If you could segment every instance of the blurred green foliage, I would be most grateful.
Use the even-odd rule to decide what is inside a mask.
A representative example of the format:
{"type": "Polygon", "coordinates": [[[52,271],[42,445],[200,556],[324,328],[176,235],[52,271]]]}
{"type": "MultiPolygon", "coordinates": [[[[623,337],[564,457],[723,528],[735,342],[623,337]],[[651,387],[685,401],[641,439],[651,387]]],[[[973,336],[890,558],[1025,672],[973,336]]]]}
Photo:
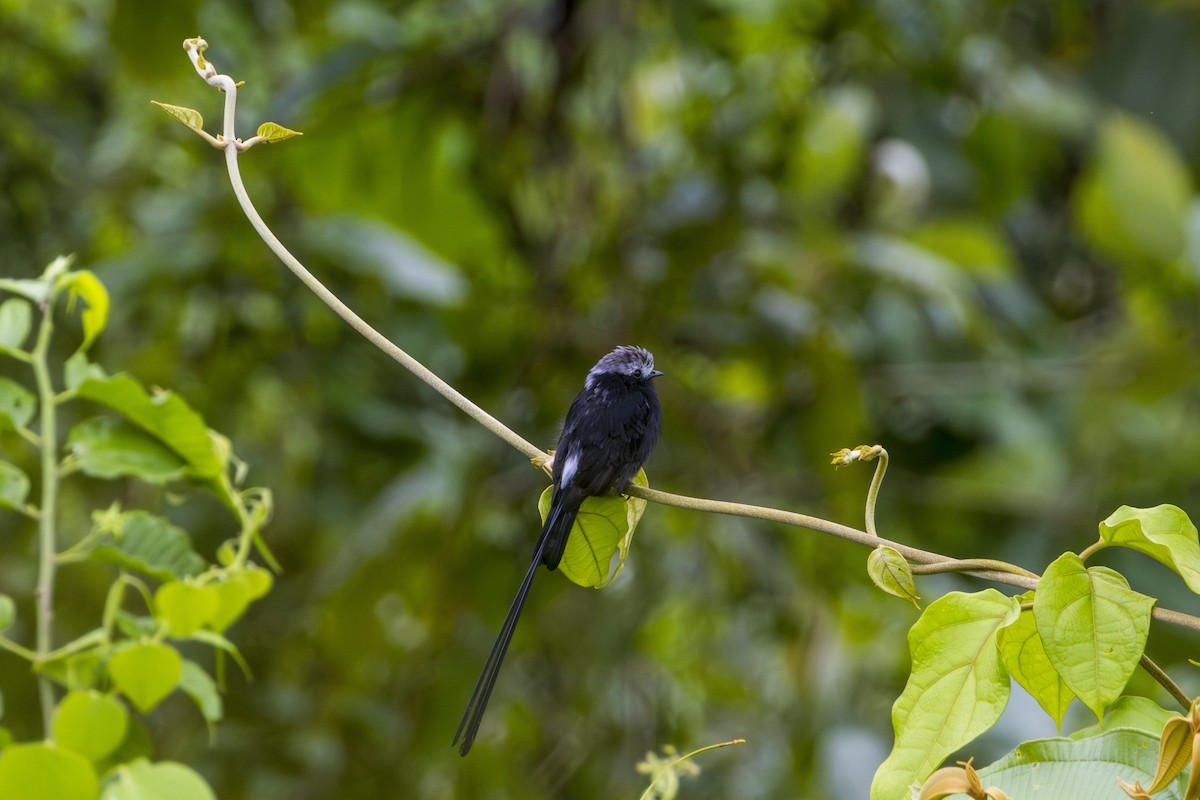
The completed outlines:
{"type": "MultiPolygon", "coordinates": [[[[888,0],[777,2],[370,2],[9,0],[0,10],[0,271],[25,278],[67,250],[102,279],[114,299],[97,360],[181,392],[252,466],[250,481],[276,493],[270,545],[285,567],[273,591],[231,630],[256,675],[252,684],[230,675],[225,718],[213,740],[193,706],[169,700],[149,720],[160,755],[197,766],[222,797],[636,797],[646,784],[634,767],[645,752],[745,737],[748,745],[708,755],[683,797],[860,796],[891,742],[889,709],[904,683],[912,608],[871,588],[862,549],[803,532],[649,506],[621,577],[602,593],[554,579],[538,581],[477,746],[464,762],[448,742],[532,546],[542,475],[351,333],[280,268],[235,208],[219,154],[158,112],[151,99],[200,109],[214,132],[221,98],[196,77],[179,43],[202,32],[220,70],[248,82],[239,95],[240,136],[268,118],[306,135],[241,158],[250,193],[280,237],[360,314],[525,437],[548,447],[586,369],[613,344],[635,342],[656,352],[667,426],[648,471],[653,487],[803,510],[858,525],[868,474],[827,469],[825,453],[865,442],[884,443],[893,459],[877,513],[881,535],[955,555],[1000,557],[1035,567],[1093,539],[1096,524],[1121,504],[1198,506],[1197,277],[1200,261],[1194,178],[1200,155],[1200,108],[1183,89],[1200,77],[1200,20],[1187,4],[888,0]]],[[[31,680],[18,661],[0,658],[6,724],[25,740],[37,731],[31,680]]],[[[32,586],[32,535],[5,514],[0,583],[32,586]]],[[[1186,637],[1155,626],[1149,651],[1185,688],[1198,689],[1186,637]]],[[[984,763],[1048,724],[1032,703],[971,750],[984,763]]],[[[1193,601],[1159,566],[1131,558],[1120,570],[1178,609],[1193,601]]],[[[221,507],[163,502],[160,512],[219,544],[221,507]]],[[[86,624],[109,579],[98,571],[58,613],[65,632],[86,624]]],[[[99,482],[81,485],[64,522],[86,527],[85,511],[115,497],[99,482]]],[[[918,582],[923,597],[979,582],[946,576],[918,582]]],[[[1136,676],[1132,688],[1156,696],[1156,685],[1136,676]]]]}

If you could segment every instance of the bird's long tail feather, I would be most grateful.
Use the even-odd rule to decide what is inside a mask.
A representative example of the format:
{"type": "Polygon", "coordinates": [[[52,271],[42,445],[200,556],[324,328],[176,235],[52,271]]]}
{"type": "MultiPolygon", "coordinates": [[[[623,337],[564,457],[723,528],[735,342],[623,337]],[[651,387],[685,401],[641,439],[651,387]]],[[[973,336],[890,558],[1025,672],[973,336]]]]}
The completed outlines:
{"type": "Polygon", "coordinates": [[[472,746],[484,713],[537,569],[544,561],[549,546],[557,548],[558,553],[551,570],[555,567],[561,557],[562,545],[556,544],[556,533],[562,524],[564,513],[567,517],[567,533],[576,515],[561,502],[552,508],[542,529],[532,561],[498,634],[457,729],[452,745],[459,745],[460,755],[466,756],[472,746]]]}
{"type": "Polygon", "coordinates": [[[503,661],[536,571],[540,565],[540,559],[536,558],[531,564],[511,606],[491,650],[457,729],[452,745],[459,745],[460,755],[466,756],[472,746],[503,661]]]}

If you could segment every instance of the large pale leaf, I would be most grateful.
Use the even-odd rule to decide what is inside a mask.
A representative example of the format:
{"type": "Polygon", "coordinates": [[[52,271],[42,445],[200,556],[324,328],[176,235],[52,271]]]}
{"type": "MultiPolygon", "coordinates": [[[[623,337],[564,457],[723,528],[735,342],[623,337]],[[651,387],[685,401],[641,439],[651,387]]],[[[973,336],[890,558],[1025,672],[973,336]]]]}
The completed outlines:
{"type": "MultiPolygon", "coordinates": [[[[1044,646],[1038,633],[1033,611],[1023,611],[1014,623],[1000,631],[998,641],[1005,667],[1013,678],[1032,695],[1039,704],[1055,721],[1057,728],[1061,733],[1063,718],[1070,703],[1075,696],[1063,681],[1047,657],[1044,646]]],[[[1031,591],[1017,598],[1022,603],[1030,602],[1035,594],[1031,591]]]]}
{"type": "Polygon", "coordinates": [[[1121,575],[1105,567],[1086,568],[1077,554],[1068,552],[1051,563],[1044,573],[1034,598],[1034,617],[1049,660],[1068,687],[1101,719],[1104,709],[1119,697],[1143,654],[1154,599],[1133,591],[1121,575]]]}
{"type": "Polygon", "coordinates": [[[123,515],[120,534],[107,543],[94,547],[92,558],[117,564],[125,568],[141,572],[163,581],[177,580],[197,574],[205,568],[205,560],[194,552],[186,532],[163,518],[141,511],[134,511],[123,515]]]}
{"type": "Polygon", "coordinates": [[[1192,592],[1200,593],[1200,546],[1196,527],[1182,510],[1176,506],[1164,504],[1150,508],[1138,508],[1122,506],[1099,525],[1100,536],[1103,541],[1136,550],[1152,557],[1179,573],[1192,592]]]}
{"type": "MultiPolygon", "coordinates": [[[[1032,800],[1130,800],[1117,783],[1118,778],[1130,783],[1137,781],[1148,787],[1155,774],[1158,735],[1131,729],[1114,729],[1094,737],[1080,740],[1056,738],[1026,742],[1004,757],[978,772],[984,786],[997,786],[1011,798],[1026,798],[1032,800]]],[[[1156,796],[1154,800],[1183,800],[1179,785],[1175,784],[1156,796]]]]}
{"type": "Polygon", "coordinates": [[[0,798],[19,800],[95,800],[99,795],[99,786],[95,770],[87,759],[71,750],[48,743],[9,744],[0,755],[0,798]]]}
{"type": "Polygon", "coordinates": [[[112,780],[106,784],[103,800],[216,800],[216,795],[202,777],[188,766],[175,762],[162,762],[152,763],[143,758],[116,768],[112,780]]]}
{"type": "Polygon", "coordinates": [[[163,483],[180,477],[185,471],[186,461],[159,439],[125,420],[106,417],[98,417],[83,421],[70,430],[65,445],[78,460],[81,470],[90,476],[108,479],[124,476],[133,476],[152,483],[163,483]]]}
{"type": "MultiPolygon", "coordinates": [[[[646,501],[628,496],[588,497],[581,507],[569,537],[559,568],[565,576],[581,586],[599,588],[605,586],[620,572],[627,556],[633,533],[646,507],[646,501]],[[617,566],[610,570],[613,553],[619,553],[617,566]]],[[[544,522],[549,512],[552,487],[547,487],[539,499],[539,511],[544,522]]],[[[649,484],[643,469],[633,479],[634,484],[645,487],[649,484]]]]}
{"type": "Polygon", "coordinates": [[[871,800],[908,800],[910,784],[922,782],[951,754],[996,723],[1007,703],[1011,686],[996,644],[997,633],[1019,617],[1019,602],[991,588],[974,594],[949,593],[930,604],[907,635],[913,664],[909,681],[891,710],[896,739],[891,753],[875,774],[871,789],[871,800]]]}
{"type": "Polygon", "coordinates": [[[118,412],[156,437],[186,460],[193,474],[201,478],[213,478],[222,471],[224,464],[219,456],[203,419],[180,397],[170,392],[161,392],[152,396],[131,376],[119,374],[103,379],[89,378],[81,383],[77,390],[79,396],[98,402],[118,412]]]}

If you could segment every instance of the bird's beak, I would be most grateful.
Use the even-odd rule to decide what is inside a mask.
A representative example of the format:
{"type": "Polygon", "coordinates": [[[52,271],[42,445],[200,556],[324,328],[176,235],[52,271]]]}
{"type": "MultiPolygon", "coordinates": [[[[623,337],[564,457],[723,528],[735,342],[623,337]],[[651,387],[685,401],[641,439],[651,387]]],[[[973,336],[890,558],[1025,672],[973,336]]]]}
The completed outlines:
{"type": "Polygon", "coordinates": [[[652,370],[649,376],[652,379],[664,375],[664,373],[660,371],[656,370],[652,370]]]}

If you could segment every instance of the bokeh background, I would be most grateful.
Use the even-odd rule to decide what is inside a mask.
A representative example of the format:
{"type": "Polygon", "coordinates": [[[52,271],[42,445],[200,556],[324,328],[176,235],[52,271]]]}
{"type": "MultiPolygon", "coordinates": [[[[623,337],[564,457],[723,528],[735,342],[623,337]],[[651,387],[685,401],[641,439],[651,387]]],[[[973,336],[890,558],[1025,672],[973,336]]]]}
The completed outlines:
{"type": "MultiPolygon", "coordinates": [[[[255,670],[253,682],[229,675],[226,719],[211,737],[189,702],[177,697],[148,720],[160,756],[195,764],[224,798],[637,798],[647,781],[634,767],[647,751],[745,737],[747,745],[706,755],[684,798],[860,797],[891,744],[890,706],[905,682],[912,607],[874,591],[863,572],[867,550],[813,533],[650,506],[620,580],[600,593],[540,574],[474,752],[464,761],[449,746],[459,715],[530,555],[544,476],[342,325],[277,263],[236,208],[219,154],[152,106],[150,99],[198,108],[217,132],[222,98],[197,78],[179,43],[203,33],[217,68],[241,80],[239,135],[270,119],[306,135],[241,157],[249,192],[279,236],[357,312],[525,437],[548,448],[587,368],[616,343],[641,343],[656,353],[667,426],[647,472],[663,490],[792,508],[860,527],[868,470],[828,468],[830,450],[878,441],[893,455],[877,518],[883,536],[954,555],[1006,558],[1033,569],[1094,539],[1097,523],[1121,504],[1200,506],[1197,357],[1200,215],[1194,193],[1200,146],[1200,15],[1194,3],[959,0],[550,0],[161,2],[157,0],[7,0],[0,12],[0,273],[31,277],[60,252],[95,271],[113,294],[112,318],[95,360],[183,394],[251,465],[250,484],[270,486],[278,503],[268,540],[286,568],[273,591],[229,632],[255,670]]],[[[128,484],[115,497],[170,514],[209,552],[232,532],[217,504],[128,484]]],[[[1001,726],[967,751],[986,761],[1054,727],[1029,699],[1015,696],[1001,726]]],[[[0,578],[14,595],[32,587],[32,531],[8,513],[0,517],[0,578]]],[[[6,724],[20,739],[39,736],[32,681],[18,661],[0,658],[6,724]]],[[[81,571],[59,606],[63,637],[95,623],[108,576],[81,571]]],[[[1109,561],[1169,607],[1197,612],[1196,600],[1168,573],[1133,556],[1109,561]]],[[[1197,691],[1195,639],[1156,625],[1149,652],[1189,690],[1197,691]]],[[[112,487],[76,478],[67,497],[75,520],[114,499],[112,487]]],[[[954,576],[921,581],[924,598],[986,584],[954,576]]],[[[1140,673],[1129,689],[1167,702],[1140,673]]]]}

